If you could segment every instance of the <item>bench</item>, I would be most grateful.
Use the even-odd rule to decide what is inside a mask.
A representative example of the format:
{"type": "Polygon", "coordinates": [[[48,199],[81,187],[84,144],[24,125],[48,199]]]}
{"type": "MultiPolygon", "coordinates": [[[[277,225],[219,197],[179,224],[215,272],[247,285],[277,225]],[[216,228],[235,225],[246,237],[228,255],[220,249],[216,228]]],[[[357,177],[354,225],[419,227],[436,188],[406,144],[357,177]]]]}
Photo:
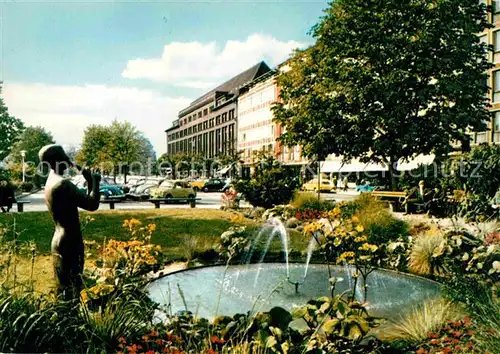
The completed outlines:
{"type": "Polygon", "coordinates": [[[154,204],[155,209],[159,209],[160,207],[160,203],[175,202],[188,202],[192,209],[196,207],[196,202],[197,200],[201,200],[201,198],[152,198],[148,201],[154,204]]]}
{"type": "Polygon", "coordinates": [[[115,198],[107,198],[109,199],[104,199],[100,201],[100,203],[109,204],[109,208],[110,210],[114,210],[115,208],[115,203],[119,203],[123,200],[120,198],[121,199],[115,198]]]}
{"type": "MultiPolygon", "coordinates": [[[[20,213],[24,212],[24,204],[28,204],[31,202],[29,201],[15,201],[12,203],[17,205],[17,211],[20,213]]],[[[0,205],[2,212],[5,212],[4,207],[8,206],[6,205],[0,205]]]]}
{"type": "Polygon", "coordinates": [[[375,191],[371,192],[371,196],[377,197],[383,199],[396,199],[392,201],[391,200],[390,204],[393,208],[393,210],[398,210],[406,197],[406,192],[400,191],[375,191]]]}

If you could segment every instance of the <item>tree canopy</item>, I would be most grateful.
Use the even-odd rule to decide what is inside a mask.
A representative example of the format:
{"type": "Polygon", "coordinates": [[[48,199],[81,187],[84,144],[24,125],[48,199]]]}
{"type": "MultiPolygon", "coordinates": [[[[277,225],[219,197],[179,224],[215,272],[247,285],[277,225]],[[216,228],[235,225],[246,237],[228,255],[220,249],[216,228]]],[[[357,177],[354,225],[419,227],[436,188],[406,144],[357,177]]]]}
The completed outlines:
{"type": "Polygon", "coordinates": [[[41,148],[46,145],[55,143],[54,139],[51,133],[47,131],[41,126],[34,127],[27,127],[19,136],[17,142],[13,146],[9,156],[9,160],[16,163],[22,162],[21,151],[25,151],[26,153],[24,161],[34,167],[38,166],[39,162],[40,162],[38,154],[41,148]]]}
{"type": "Polygon", "coordinates": [[[276,120],[286,129],[280,140],[288,146],[301,145],[305,156],[322,160],[332,153],[347,160],[358,158],[364,162],[382,162],[388,164],[391,172],[398,159],[408,159],[419,154],[435,153],[441,155],[449,152],[454,141],[469,141],[468,130],[485,130],[484,121],[489,120],[487,92],[488,70],[491,66],[486,56],[489,47],[480,41],[478,34],[488,27],[486,7],[477,0],[442,0],[438,1],[418,0],[338,0],[331,3],[320,22],[311,31],[317,42],[307,50],[299,51],[284,65],[278,79],[281,101],[273,107],[276,120]]]}
{"type": "Polygon", "coordinates": [[[115,175],[120,172],[124,173],[125,177],[129,172],[131,167],[144,173],[150,163],[155,163],[155,153],[149,140],[129,122],[121,122],[114,120],[110,126],[93,125],[88,127],[85,131],[81,149],[77,155],[77,162],[90,167],[99,169],[105,173],[111,173],[115,175]]]}
{"type": "MultiPolygon", "coordinates": [[[[24,128],[22,121],[10,115],[2,97],[0,96],[0,161],[4,160],[10,153],[13,145],[21,132],[24,128]]],[[[2,91],[2,82],[0,82],[0,95],[2,91]]]]}

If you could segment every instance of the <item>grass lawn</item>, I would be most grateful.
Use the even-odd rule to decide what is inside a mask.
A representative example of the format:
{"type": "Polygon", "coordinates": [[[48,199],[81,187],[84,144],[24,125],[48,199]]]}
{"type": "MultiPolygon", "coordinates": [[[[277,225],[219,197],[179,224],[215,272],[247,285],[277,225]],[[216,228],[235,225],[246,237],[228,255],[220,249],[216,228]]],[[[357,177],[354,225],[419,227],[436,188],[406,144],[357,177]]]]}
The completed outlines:
{"type": "MultiPolygon", "coordinates": [[[[143,224],[156,223],[156,230],[153,235],[152,242],[162,246],[167,257],[177,259],[184,255],[180,254],[189,240],[201,238],[216,241],[218,236],[231,226],[231,213],[224,212],[219,210],[197,209],[159,209],[161,210],[105,211],[99,211],[91,213],[80,213],[82,221],[88,215],[95,219],[87,225],[83,231],[84,240],[94,240],[98,242],[111,239],[124,240],[128,238],[128,234],[124,230],[122,226],[124,220],[134,218],[139,219],[143,224]]],[[[54,230],[54,224],[48,212],[32,212],[16,214],[0,214],[0,224],[14,226],[19,234],[19,241],[34,241],[37,245],[39,253],[49,254],[51,241],[54,230]]]]}

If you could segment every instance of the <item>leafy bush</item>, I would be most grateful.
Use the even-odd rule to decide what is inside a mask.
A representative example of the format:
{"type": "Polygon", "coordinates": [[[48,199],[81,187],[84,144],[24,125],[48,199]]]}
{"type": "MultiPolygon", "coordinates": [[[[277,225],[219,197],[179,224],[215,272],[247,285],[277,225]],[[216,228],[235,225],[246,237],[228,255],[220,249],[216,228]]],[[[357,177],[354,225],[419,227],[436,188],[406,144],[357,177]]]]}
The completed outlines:
{"type": "Polygon", "coordinates": [[[251,179],[238,181],[235,186],[236,190],[241,193],[248,202],[255,207],[259,207],[270,208],[276,205],[285,204],[289,202],[298,188],[298,181],[294,175],[287,169],[280,167],[278,161],[270,157],[264,159],[255,166],[255,171],[251,179]]]}
{"type": "Polygon", "coordinates": [[[424,343],[419,345],[415,353],[418,354],[445,353],[484,353],[484,350],[479,347],[474,337],[475,333],[471,328],[471,320],[468,316],[461,320],[453,321],[449,320],[444,324],[438,330],[428,334],[424,343]]]}
{"type": "Polygon", "coordinates": [[[405,221],[395,218],[387,207],[385,203],[367,193],[364,193],[359,196],[353,202],[355,205],[354,209],[356,210],[355,214],[365,229],[369,242],[379,245],[399,238],[408,234],[408,226],[405,221]]]}
{"type": "Polygon", "coordinates": [[[306,210],[310,210],[327,211],[331,210],[335,206],[335,202],[325,200],[321,198],[319,200],[317,194],[312,193],[308,192],[296,192],[293,201],[289,204],[293,207],[299,211],[306,210]]]}
{"type": "Polygon", "coordinates": [[[127,336],[134,336],[146,326],[151,326],[154,310],[149,302],[130,298],[126,293],[122,293],[111,299],[106,306],[95,311],[86,306],[71,302],[52,301],[46,298],[30,293],[21,295],[2,292],[0,296],[0,305],[2,309],[0,313],[0,351],[6,352],[111,352],[117,347],[120,337],[127,336]]]}
{"type": "Polygon", "coordinates": [[[22,191],[23,192],[31,192],[33,190],[34,186],[35,185],[31,182],[23,182],[19,184],[18,189],[22,191]]]}
{"type": "Polygon", "coordinates": [[[220,237],[220,243],[218,246],[217,250],[221,256],[227,261],[237,259],[245,252],[247,251],[247,246],[249,246],[249,241],[245,226],[238,226],[240,227],[233,226],[223,233],[220,237]]]}

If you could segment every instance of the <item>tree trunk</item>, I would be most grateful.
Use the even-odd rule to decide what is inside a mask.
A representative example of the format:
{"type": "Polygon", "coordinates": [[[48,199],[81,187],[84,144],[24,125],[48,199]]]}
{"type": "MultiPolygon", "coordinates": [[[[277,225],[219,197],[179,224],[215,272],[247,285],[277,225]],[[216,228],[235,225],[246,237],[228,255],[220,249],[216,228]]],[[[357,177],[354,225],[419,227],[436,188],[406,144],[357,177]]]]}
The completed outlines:
{"type": "Polygon", "coordinates": [[[391,190],[393,191],[397,191],[398,189],[398,185],[396,177],[397,170],[394,165],[396,161],[394,157],[390,157],[389,160],[389,167],[388,165],[391,182],[391,190]]]}

